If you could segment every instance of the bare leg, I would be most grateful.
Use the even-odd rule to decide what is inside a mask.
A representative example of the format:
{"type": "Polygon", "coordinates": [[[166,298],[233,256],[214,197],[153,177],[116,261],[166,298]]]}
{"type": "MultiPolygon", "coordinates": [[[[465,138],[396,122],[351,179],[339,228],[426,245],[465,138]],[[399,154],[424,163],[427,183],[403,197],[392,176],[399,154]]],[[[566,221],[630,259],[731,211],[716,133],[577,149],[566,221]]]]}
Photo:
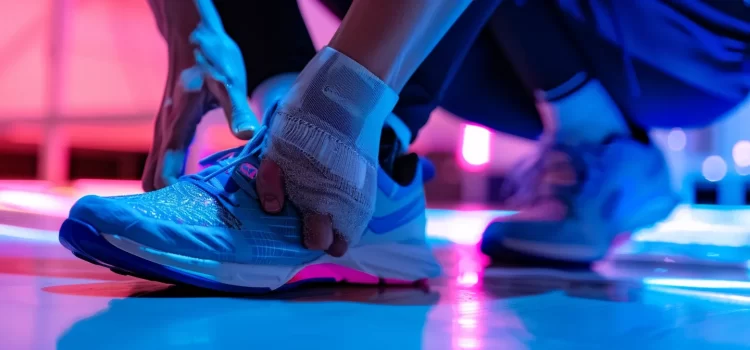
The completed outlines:
{"type": "Polygon", "coordinates": [[[356,0],[352,5],[343,20],[341,26],[328,45],[356,61],[382,80],[397,92],[401,91],[405,83],[470,3],[470,0],[449,0],[445,1],[423,0],[356,0]]]}

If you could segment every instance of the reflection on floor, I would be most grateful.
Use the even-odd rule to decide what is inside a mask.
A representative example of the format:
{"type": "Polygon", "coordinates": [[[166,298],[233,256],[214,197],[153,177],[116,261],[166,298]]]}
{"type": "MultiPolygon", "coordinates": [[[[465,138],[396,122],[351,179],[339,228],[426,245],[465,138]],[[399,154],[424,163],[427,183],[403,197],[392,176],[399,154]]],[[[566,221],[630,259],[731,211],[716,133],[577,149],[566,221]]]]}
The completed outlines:
{"type": "Polygon", "coordinates": [[[57,243],[56,230],[73,200],[87,192],[130,193],[136,184],[80,183],[73,189],[53,189],[37,183],[0,184],[0,319],[0,349],[303,349],[633,349],[708,348],[713,349],[741,349],[750,346],[750,280],[747,269],[750,228],[750,209],[681,207],[667,222],[636,234],[615,248],[610,257],[590,270],[556,270],[536,268],[485,267],[489,263],[475,248],[483,227],[490,219],[507,212],[431,210],[428,231],[445,269],[444,276],[421,288],[383,288],[314,286],[297,291],[254,298],[217,295],[128,278],[75,259],[57,243]]]}

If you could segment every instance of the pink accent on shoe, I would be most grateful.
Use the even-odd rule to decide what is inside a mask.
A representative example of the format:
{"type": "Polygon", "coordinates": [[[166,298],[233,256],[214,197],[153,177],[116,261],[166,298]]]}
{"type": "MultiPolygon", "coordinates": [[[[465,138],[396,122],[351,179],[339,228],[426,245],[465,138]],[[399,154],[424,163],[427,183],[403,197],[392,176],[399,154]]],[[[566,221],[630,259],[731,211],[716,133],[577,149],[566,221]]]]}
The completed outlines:
{"type": "Polygon", "coordinates": [[[417,280],[413,281],[394,279],[383,279],[360,271],[334,264],[318,264],[305,267],[300,271],[291,279],[286,284],[313,279],[333,278],[338,282],[345,282],[355,284],[359,284],[376,285],[380,284],[395,285],[412,285],[423,280],[417,280]]]}
{"type": "Polygon", "coordinates": [[[251,164],[247,163],[242,163],[239,168],[239,170],[243,175],[249,179],[253,179],[257,176],[258,170],[256,167],[251,164]]]}

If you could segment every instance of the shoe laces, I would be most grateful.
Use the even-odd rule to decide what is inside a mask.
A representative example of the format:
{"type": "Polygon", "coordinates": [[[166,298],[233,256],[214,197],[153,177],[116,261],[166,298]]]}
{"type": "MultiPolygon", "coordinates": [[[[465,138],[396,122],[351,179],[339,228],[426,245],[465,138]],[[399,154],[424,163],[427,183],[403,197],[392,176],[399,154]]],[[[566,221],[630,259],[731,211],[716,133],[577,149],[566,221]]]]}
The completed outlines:
{"type": "Polygon", "coordinates": [[[199,173],[192,176],[202,181],[206,182],[220,174],[232,169],[247,160],[248,158],[262,154],[265,147],[265,138],[268,131],[268,126],[264,124],[257,131],[251,140],[247,142],[244,146],[220,152],[205,158],[199,162],[202,165],[215,163],[220,167],[215,170],[207,174],[203,174],[199,173]]]}

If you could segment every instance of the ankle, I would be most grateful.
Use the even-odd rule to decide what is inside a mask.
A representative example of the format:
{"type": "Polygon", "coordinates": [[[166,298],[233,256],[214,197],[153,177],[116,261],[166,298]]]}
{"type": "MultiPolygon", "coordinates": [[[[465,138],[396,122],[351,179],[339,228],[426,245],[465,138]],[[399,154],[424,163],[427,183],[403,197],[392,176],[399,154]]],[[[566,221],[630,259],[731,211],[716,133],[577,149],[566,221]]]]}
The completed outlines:
{"type": "Polygon", "coordinates": [[[574,91],[561,98],[551,101],[543,98],[543,94],[539,95],[538,107],[544,123],[546,131],[549,135],[553,135],[556,141],[564,144],[601,143],[613,136],[630,136],[630,128],[621,111],[604,87],[597,80],[590,80],[574,91]]]}

